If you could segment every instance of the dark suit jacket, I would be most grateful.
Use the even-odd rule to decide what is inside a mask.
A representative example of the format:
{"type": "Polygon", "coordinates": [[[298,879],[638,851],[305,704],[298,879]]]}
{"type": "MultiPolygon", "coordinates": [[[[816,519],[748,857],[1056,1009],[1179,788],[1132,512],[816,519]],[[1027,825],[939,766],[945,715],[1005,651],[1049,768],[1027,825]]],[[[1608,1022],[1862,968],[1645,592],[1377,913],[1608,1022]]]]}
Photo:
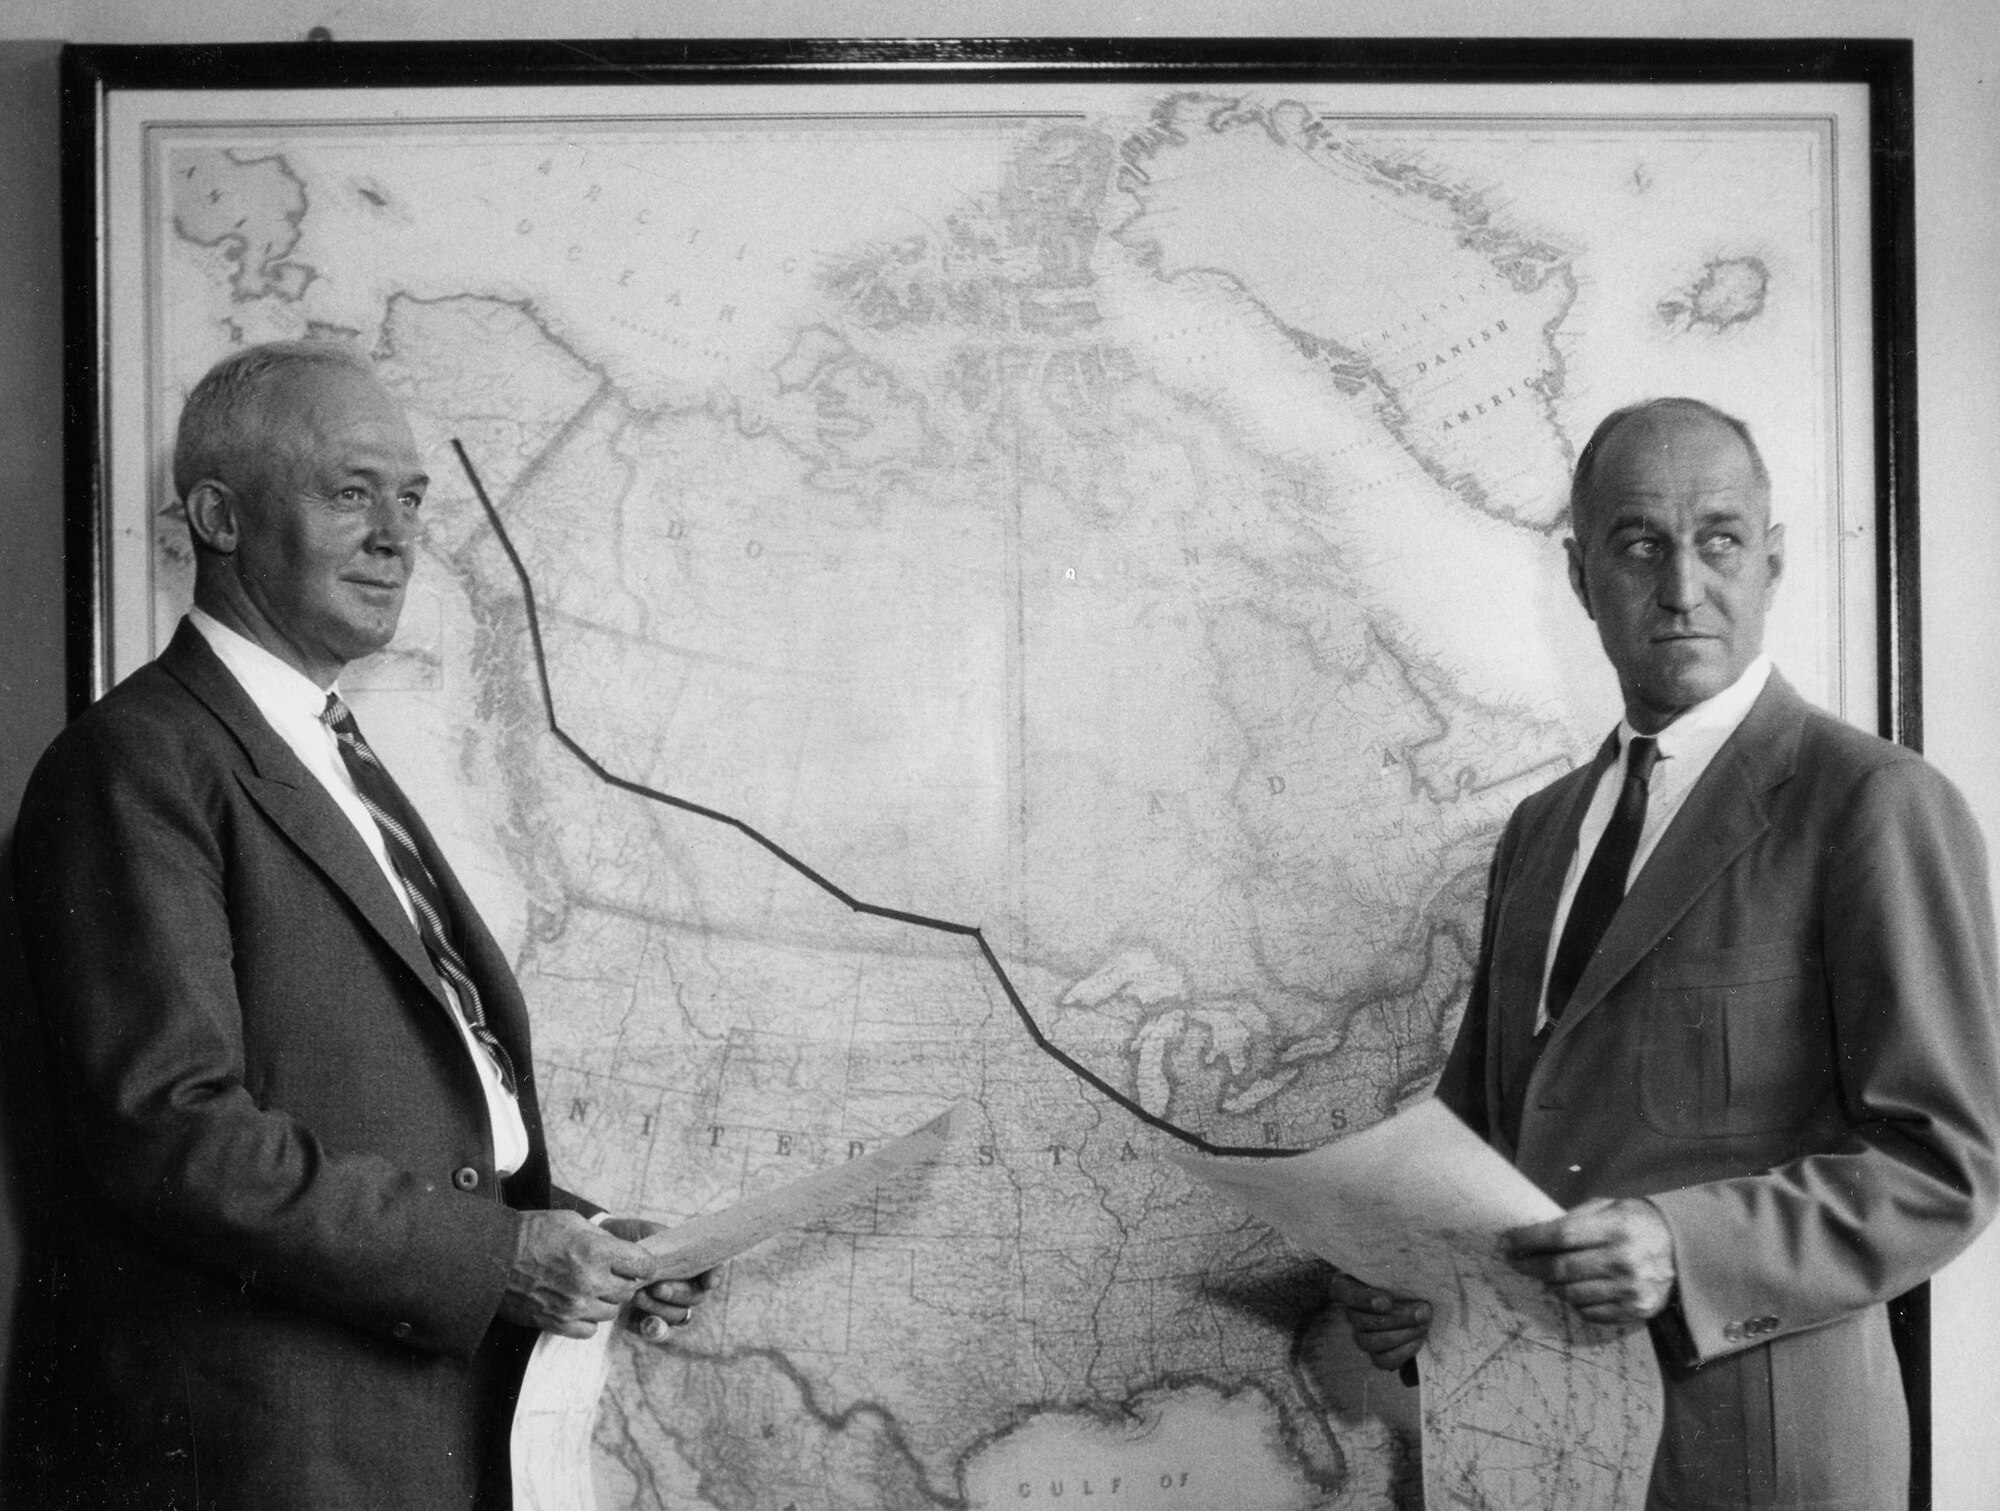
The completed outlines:
{"type": "Polygon", "coordinates": [[[1588,1197],[1650,1196],[1674,1232],[1678,1303],[1659,1337],[1668,1378],[1668,1421],[1653,1480],[1654,1505],[1900,1507],[1907,1505],[1906,1415],[1881,1303],[1920,1281],[1964,1247],[1993,1214],[2000,1175],[2000,1005],[1985,850],[1959,793],[1919,757],[1811,709],[1777,675],[1702,777],[1635,882],[1539,1059],[1531,1045],[1555,903],[1604,756],[1525,801],[1508,824],[1493,863],[1482,952],[1472,995],[1438,1094],[1566,1208],[1588,1197]]]}
{"type": "MultiPolygon", "coordinates": [[[[507,1419],[530,1334],[495,1321],[522,1207],[548,1206],[551,1194],[531,1071],[520,1087],[534,1154],[502,1190],[476,1073],[419,939],[362,840],[189,624],[164,652],[71,725],[45,755],[28,786],[17,833],[16,872],[24,939],[45,1028],[66,1170],[62,1205],[39,1234],[40,1272],[27,1291],[10,1463],[31,1473],[35,1503],[97,1507],[438,1508],[473,1505],[480,1476],[501,1467],[487,1494],[503,1494],[507,1419]]],[[[418,837],[454,909],[491,1024],[518,1068],[532,1066],[525,1006],[503,956],[426,834],[418,837]]]]}

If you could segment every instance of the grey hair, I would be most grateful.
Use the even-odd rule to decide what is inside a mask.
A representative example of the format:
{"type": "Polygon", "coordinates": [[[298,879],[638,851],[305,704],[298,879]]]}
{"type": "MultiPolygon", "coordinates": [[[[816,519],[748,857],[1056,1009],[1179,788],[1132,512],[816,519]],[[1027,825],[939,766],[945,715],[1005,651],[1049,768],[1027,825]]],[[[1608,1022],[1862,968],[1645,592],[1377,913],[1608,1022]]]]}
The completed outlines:
{"type": "Polygon", "coordinates": [[[1749,459],[1755,485],[1768,503],[1770,492],[1770,476],[1749,428],[1744,421],[1703,401],[1686,397],[1668,397],[1648,400],[1615,410],[1600,422],[1577,457],[1570,490],[1569,511],[1571,529],[1575,532],[1580,511],[1590,502],[1590,491],[1599,454],[1619,429],[1632,419],[1661,412],[1702,417],[1727,427],[1742,441],[1749,459]]]}
{"type": "Polygon", "coordinates": [[[352,341],[293,340],[264,343],[241,348],[213,364],[187,396],[178,424],[173,462],[173,484],[181,500],[206,477],[230,480],[243,487],[242,469],[270,449],[271,438],[262,425],[264,405],[270,394],[295,375],[311,370],[344,369],[375,379],[374,368],[365,353],[352,341]]]}

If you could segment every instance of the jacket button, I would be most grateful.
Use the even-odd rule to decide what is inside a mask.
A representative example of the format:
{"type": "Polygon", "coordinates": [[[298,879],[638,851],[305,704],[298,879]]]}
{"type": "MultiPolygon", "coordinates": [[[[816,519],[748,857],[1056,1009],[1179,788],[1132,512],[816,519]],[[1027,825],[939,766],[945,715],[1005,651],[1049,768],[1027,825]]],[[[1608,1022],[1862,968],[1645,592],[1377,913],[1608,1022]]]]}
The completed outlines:
{"type": "Polygon", "coordinates": [[[468,1192],[476,1190],[480,1183],[480,1175],[477,1169],[468,1165],[455,1170],[452,1178],[454,1186],[459,1190],[468,1192]]]}
{"type": "Polygon", "coordinates": [[[399,1321],[394,1324],[391,1329],[392,1335],[399,1339],[407,1338],[412,1332],[412,1325],[407,1322],[399,1321]]]}

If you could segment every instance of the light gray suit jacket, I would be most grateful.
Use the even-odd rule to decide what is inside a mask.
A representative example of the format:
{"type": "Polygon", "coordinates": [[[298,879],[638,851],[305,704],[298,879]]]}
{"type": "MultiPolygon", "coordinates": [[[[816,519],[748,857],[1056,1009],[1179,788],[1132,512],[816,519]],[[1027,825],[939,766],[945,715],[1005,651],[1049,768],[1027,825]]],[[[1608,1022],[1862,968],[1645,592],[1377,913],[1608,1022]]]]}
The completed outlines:
{"type": "Polygon", "coordinates": [[[1992,1214],[2000,1184],[2000,992],[1984,845],[1959,793],[1920,757],[1813,710],[1777,674],[1698,783],[1639,875],[1539,1057],[1532,1042],[1556,899],[1604,756],[1525,801],[1510,820],[1493,860],[1480,967],[1438,1095],[1566,1208],[1590,1197],[1649,1196],[1672,1228],[1678,1277],[1675,1305],[1655,1329],[1668,1379],[1668,1415],[1650,1502],[1660,1507],[1906,1507],[1907,1423],[1883,1302],[1921,1281],[1968,1244],[1992,1214]]]}

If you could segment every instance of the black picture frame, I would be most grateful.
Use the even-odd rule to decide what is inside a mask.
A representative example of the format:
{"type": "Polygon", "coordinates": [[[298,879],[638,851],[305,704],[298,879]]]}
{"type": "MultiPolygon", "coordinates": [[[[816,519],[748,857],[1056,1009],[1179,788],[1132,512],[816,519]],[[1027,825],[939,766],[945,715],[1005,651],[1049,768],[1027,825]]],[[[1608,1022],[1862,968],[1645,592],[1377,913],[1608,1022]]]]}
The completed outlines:
{"type": "Polygon", "coordinates": [[[113,90],[427,87],[501,83],[533,86],[812,82],[1040,82],[1109,77],[1136,83],[1378,82],[1412,84],[1603,83],[1862,84],[1869,100],[1870,236],[1874,258],[1873,343],[1878,574],[1878,730],[1913,749],[1923,748],[1917,503],[1916,308],[1912,48],[1907,39],[1837,39],[998,38],[934,40],[654,40],[68,46],[61,64],[61,147],[64,243],[67,687],[72,715],[102,691],[102,522],[101,177],[105,96],[113,90]]]}
{"type": "MultiPolygon", "coordinates": [[[[104,691],[110,679],[106,642],[106,332],[103,312],[105,100],[115,91],[593,84],[1039,82],[1108,78],[1135,83],[1385,82],[1407,84],[1853,84],[1867,89],[1874,421],[1877,720],[1881,734],[1922,749],[1912,43],[1906,39],[1356,38],[1085,38],[513,41],[69,46],[62,53],[60,135],[64,264],[65,687],[72,717],[104,691]]],[[[1922,1286],[1897,1301],[1892,1312],[1913,1416],[1913,1507],[1930,1505],[1928,1290],[1922,1286]]]]}

